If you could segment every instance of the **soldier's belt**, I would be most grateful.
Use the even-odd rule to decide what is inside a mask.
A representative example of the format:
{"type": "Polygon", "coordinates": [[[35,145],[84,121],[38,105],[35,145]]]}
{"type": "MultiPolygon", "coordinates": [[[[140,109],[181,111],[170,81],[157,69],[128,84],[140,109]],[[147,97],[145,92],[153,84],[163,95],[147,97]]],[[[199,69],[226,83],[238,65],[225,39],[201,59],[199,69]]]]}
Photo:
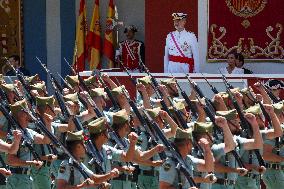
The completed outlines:
{"type": "Polygon", "coordinates": [[[43,166],[45,166],[50,167],[51,163],[50,161],[43,161],[43,166]]]}
{"type": "Polygon", "coordinates": [[[112,179],[115,180],[119,180],[126,181],[130,181],[134,182],[134,178],[133,175],[130,175],[122,174],[118,177],[112,179]]]}
{"type": "Polygon", "coordinates": [[[235,180],[231,180],[218,178],[216,182],[216,184],[225,185],[235,185],[236,183],[236,181],[235,180]]]}
{"type": "Polygon", "coordinates": [[[254,179],[255,179],[260,175],[252,173],[248,172],[250,173],[248,173],[245,175],[244,176],[244,177],[248,177],[254,179]]]}
{"type": "Polygon", "coordinates": [[[275,163],[267,163],[266,166],[268,169],[282,170],[284,170],[284,165],[282,165],[275,163]]]}
{"type": "Polygon", "coordinates": [[[177,56],[169,55],[169,61],[170,61],[178,63],[186,63],[190,65],[193,65],[194,61],[193,62],[193,58],[184,57],[180,56],[177,56]]]}
{"type": "Polygon", "coordinates": [[[31,171],[30,168],[10,168],[11,173],[14,174],[23,174],[30,175],[31,171]]]}
{"type": "Polygon", "coordinates": [[[159,176],[159,172],[156,170],[141,170],[141,175],[148,176],[159,176]]]}

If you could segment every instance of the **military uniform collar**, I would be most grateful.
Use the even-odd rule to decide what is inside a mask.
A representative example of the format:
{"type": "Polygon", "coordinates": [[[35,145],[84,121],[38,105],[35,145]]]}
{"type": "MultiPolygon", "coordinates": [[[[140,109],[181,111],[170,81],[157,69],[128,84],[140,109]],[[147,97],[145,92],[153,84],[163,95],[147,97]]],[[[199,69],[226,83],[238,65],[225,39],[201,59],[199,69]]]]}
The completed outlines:
{"type": "Polygon", "coordinates": [[[179,32],[177,29],[176,32],[177,34],[181,34],[186,33],[186,30],[184,28],[183,30],[179,32]]]}

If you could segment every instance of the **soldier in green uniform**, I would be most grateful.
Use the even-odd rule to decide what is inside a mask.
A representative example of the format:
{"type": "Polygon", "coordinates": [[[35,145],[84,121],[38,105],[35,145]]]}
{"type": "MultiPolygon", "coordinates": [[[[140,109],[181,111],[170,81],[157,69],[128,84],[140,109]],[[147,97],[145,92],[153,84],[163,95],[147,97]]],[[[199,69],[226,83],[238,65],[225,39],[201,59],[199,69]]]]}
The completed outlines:
{"type": "MultiPolygon", "coordinates": [[[[176,150],[180,153],[182,157],[191,169],[190,175],[193,175],[193,169],[202,172],[211,172],[214,168],[213,163],[214,159],[210,148],[209,143],[206,139],[202,139],[199,143],[204,151],[204,156],[205,162],[203,159],[199,159],[189,155],[192,149],[192,129],[182,130],[178,128],[174,140],[174,145],[176,146],[176,150]]],[[[194,188],[196,187],[191,187],[185,176],[177,167],[177,163],[175,159],[171,156],[166,160],[161,168],[160,167],[159,184],[160,188],[174,188],[185,189],[194,188]]]]}
{"type": "MultiPolygon", "coordinates": [[[[199,152],[201,151],[197,145],[198,141],[204,138],[208,140],[211,147],[211,149],[215,158],[217,159],[223,154],[225,154],[233,150],[236,146],[233,139],[233,136],[228,126],[226,119],[223,117],[216,116],[215,119],[216,125],[220,127],[222,129],[224,138],[224,142],[216,144],[213,143],[213,123],[211,122],[195,122],[193,126],[193,138],[196,144],[194,149],[195,149],[199,150],[195,153],[198,157],[199,154],[202,158],[203,154],[199,152]]],[[[201,181],[200,188],[204,189],[208,189],[212,187],[212,182],[214,182],[214,180],[204,179],[205,174],[207,173],[197,173],[198,176],[201,176],[201,181]]],[[[219,170],[215,170],[216,173],[219,170]]]]}
{"type": "Polygon", "coordinates": [[[82,163],[82,162],[86,156],[86,150],[84,145],[84,141],[83,132],[81,131],[80,131],[72,133],[73,132],[67,132],[66,139],[66,144],[67,148],[71,154],[72,154],[75,159],[75,160],[79,162],[81,167],[82,167],[87,174],[89,178],[85,178],[82,174],[74,164],[74,160],[71,158],[68,159],[63,161],[60,166],[59,172],[57,178],[57,188],[59,189],[74,188],[89,188],[96,185],[99,185],[108,180],[113,178],[114,177],[118,176],[119,172],[115,169],[104,175],[99,175],[95,174],[82,163]]]}
{"type": "MultiPolygon", "coordinates": [[[[263,157],[264,159],[267,163],[267,169],[263,176],[263,180],[265,184],[267,189],[282,188],[284,187],[284,147],[283,143],[284,139],[283,134],[281,137],[271,140],[265,140],[264,145],[264,152],[263,157]]],[[[284,109],[283,101],[280,102],[276,104],[273,104],[275,112],[277,115],[281,124],[282,130],[284,129],[284,125],[283,107],[284,109]]]]}
{"type": "MultiPolygon", "coordinates": [[[[137,142],[138,138],[136,134],[132,133],[128,134],[129,144],[128,150],[127,151],[119,150],[108,145],[107,144],[109,139],[108,132],[106,124],[108,124],[106,117],[102,117],[90,122],[88,125],[89,132],[90,134],[90,138],[98,152],[99,152],[99,158],[102,163],[101,166],[103,172],[105,173],[109,173],[112,169],[112,165],[114,161],[126,162],[130,162],[133,161],[135,152],[135,146],[137,142]]],[[[96,174],[98,171],[95,166],[90,167],[96,174]]]]}
{"type": "MultiPolygon", "coordinates": [[[[8,154],[7,158],[7,162],[10,166],[10,170],[13,175],[8,178],[7,183],[7,188],[9,189],[28,188],[26,189],[32,188],[32,179],[30,175],[31,170],[31,166],[36,166],[34,167],[40,168],[43,164],[43,162],[38,160],[34,160],[32,153],[29,148],[24,145],[25,140],[21,145],[17,153],[15,154],[8,154]]],[[[36,132],[28,128],[27,127],[29,123],[29,118],[28,114],[22,108],[28,108],[27,104],[25,100],[21,100],[10,106],[12,114],[19,124],[26,132],[25,134],[30,136],[31,140],[31,146],[33,143],[38,144],[48,144],[51,142],[47,136],[39,134],[36,132]]],[[[47,125],[47,129],[50,130],[50,129],[47,125]]]]}
{"type": "MultiPolygon", "coordinates": [[[[235,150],[241,157],[245,150],[261,149],[263,141],[259,129],[258,124],[254,115],[250,113],[243,114],[247,120],[252,126],[253,134],[252,139],[243,138],[239,135],[241,132],[241,128],[239,123],[240,121],[237,115],[236,110],[231,110],[229,111],[216,111],[216,115],[224,117],[227,119],[229,128],[234,135],[234,139],[237,145],[235,150]]],[[[236,161],[234,156],[230,153],[224,154],[226,153],[218,153],[215,157],[215,170],[217,171],[216,175],[218,179],[212,186],[213,189],[228,188],[232,189],[236,183],[236,179],[238,178],[238,174],[242,176],[246,174],[247,170],[243,168],[240,168],[236,161]]]]}
{"type": "MultiPolygon", "coordinates": [[[[34,187],[36,189],[50,189],[51,187],[51,164],[55,159],[56,161],[57,157],[54,153],[50,145],[36,144],[34,146],[35,150],[40,156],[40,158],[43,162],[43,166],[39,170],[33,167],[32,170],[32,175],[34,187]]],[[[52,128],[51,125],[53,118],[55,115],[53,111],[54,107],[55,98],[52,96],[49,97],[36,97],[36,106],[40,116],[41,116],[43,120],[45,125],[50,125],[48,126],[52,129],[52,133],[54,133],[52,128]]],[[[34,128],[36,131],[40,133],[40,130],[37,130],[37,128],[34,128]]]]}
{"type": "MultiPolygon", "coordinates": [[[[133,174],[137,174],[137,172],[133,172],[135,168],[131,165],[132,164],[122,162],[114,161],[113,166],[118,168],[121,172],[125,172],[117,178],[112,181],[111,182],[112,186],[115,186],[115,188],[137,188],[136,186],[136,182],[135,178],[133,174]]],[[[127,151],[129,147],[129,141],[126,137],[127,135],[130,131],[129,119],[127,114],[125,110],[123,109],[113,114],[112,119],[112,127],[117,134],[123,142],[125,144],[125,148],[122,148],[125,151],[127,151]]],[[[157,145],[150,149],[145,149],[144,151],[140,151],[140,149],[136,148],[133,162],[141,164],[147,164],[145,165],[156,163],[149,160],[148,160],[156,154],[163,150],[163,146],[161,145],[157,145]]],[[[121,147],[116,144],[115,141],[110,140],[110,146],[112,146],[118,149],[121,149],[121,147]]]]}
{"type": "MultiPolygon", "coordinates": [[[[262,166],[259,166],[257,159],[257,158],[253,152],[249,151],[245,151],[241,158],[249,170],[248,174],[244,176],[239,176],[237,180],[237,182],[235,186],[236,189],[247,188],[255,189],[259,188],[260,184],[260,174],[263,174],[266,170],[266,168],[262,166]]],[[[267,105],[265,104],[264,106],[265,110],[268,114],[272,122],[271,129],[264,129],[265,127],[264,122],[262,119],[263,115],[259,105],[255,105],[245,110],[245,112],[254,114],[256,117],[259,127],[263,129],[261,130],[260,130],[262,137],[264,141],[269,140],[273,140],[273,142],[276,137],[281,137],[283,133],[281,127],[280,128],[280,123],[275,113],[274,114],[274,109],[271,105],[267,105]]],[[[262,153],[262,148],[261,151],[262,153]]]]}

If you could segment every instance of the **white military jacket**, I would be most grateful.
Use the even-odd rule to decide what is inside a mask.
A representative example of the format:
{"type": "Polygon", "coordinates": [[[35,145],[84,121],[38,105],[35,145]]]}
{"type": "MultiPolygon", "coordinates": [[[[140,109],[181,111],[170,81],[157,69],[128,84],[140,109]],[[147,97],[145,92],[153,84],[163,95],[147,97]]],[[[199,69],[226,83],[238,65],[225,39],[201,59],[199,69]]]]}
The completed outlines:
{"type": "Polygon", "coordinates": [[[175,56],[181,56],[182,58],[182,55],[176,46],[171,36],[171,33],[173,33],[173,35],[180,49],[185,56],[189,58],[193,58],[194,60],[194,72],[198,73],[200,71],[199,64],[199,59],[198,44],[197,39],[194,33],[184,30],[180,32],[176,31],[171,32],[167,35],[166,42],[165,50],[164,63],[164,72],[167,73],[171,72],[172,73],[182,73],[189,72],[189,64],[180,62],[175,62],[169,61],[169,57],[170,55],[175,56]]]}

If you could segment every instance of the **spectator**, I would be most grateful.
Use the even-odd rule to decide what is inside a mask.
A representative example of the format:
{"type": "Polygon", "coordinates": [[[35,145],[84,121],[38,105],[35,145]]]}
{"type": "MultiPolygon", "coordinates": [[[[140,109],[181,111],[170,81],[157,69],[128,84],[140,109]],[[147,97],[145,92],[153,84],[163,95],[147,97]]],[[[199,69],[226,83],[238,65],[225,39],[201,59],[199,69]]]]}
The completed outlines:
{"type": "MultiPolygon", "coordinates": [[[[24,74],[26,76],[30,76],[30,72],[23,67],[21,66],[20,61],[20,57],[17,55],[13,55],[9,57],[9,61],[13,67],[17,70],[18,70],[24,74]]],[[[12,67],[6,74],[6,76],[15,76],[14,71],[13,72],[12,67]]]]}
{"type": "Polygon", "coordinates": [[[244,67],[244,56],[240,53],[238,53],[236,59],[236,67],[244,70],[244,74],[251,74],[254,73],[250,70],[244,67]]]}
{"type": "Polygon", "coordinates": [[[220,72],[223,74],[243,74],[244,72],[244,70],[237,67],[236,66],[237,53],[231,52],[228,54],[227,61],[227,65],[228,63],[227,67],[220,68],[220,72]]]}

